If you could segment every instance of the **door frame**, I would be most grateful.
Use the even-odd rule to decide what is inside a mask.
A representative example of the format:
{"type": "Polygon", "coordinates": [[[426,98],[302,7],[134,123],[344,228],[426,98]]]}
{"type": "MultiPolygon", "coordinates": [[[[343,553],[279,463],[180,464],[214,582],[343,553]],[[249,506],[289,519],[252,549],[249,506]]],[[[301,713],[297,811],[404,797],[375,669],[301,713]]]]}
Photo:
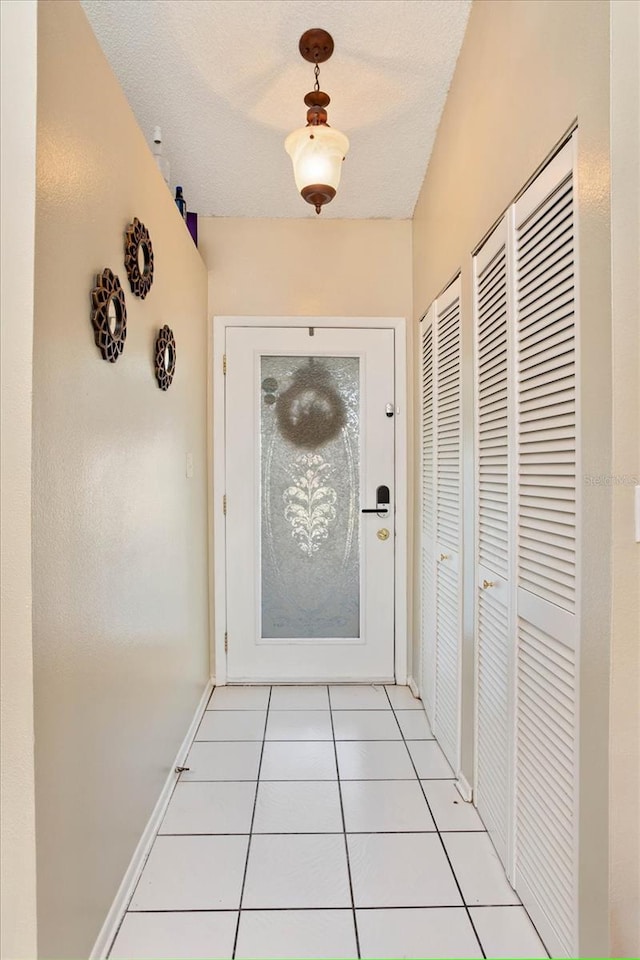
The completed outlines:
{"type": "Polygon", "coordinates": [[[213,316],[211,323],[212,346],[210,350],[209,393],[211,424],[209,435],[211,459],[210,474],[210,591],[211,655],[215,684],[221,687],[227,683],[227,663],[225,647],[226,629],[226,529],[223,505],[226,472],[225,453],[225,385],[223,370],[227,327],[272,327],[297,328],[320,327],[362,329],[392,329],[395,337],[394,363],[396,418],[395,443],[396,537],[395,541],[394,664],[396,683],[407,684],[408,650],[408,519],[407,515],[408,493],[408,459],[407,352],[406,318],[392,317],[331,317],[311,316],[297,317],[213,316]]]}

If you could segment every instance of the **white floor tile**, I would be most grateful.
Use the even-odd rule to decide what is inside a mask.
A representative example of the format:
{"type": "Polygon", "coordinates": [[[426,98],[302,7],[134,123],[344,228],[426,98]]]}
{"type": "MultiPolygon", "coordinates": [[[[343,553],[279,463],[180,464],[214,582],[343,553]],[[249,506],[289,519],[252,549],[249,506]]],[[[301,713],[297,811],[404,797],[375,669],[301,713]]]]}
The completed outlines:
{"type": "Polygon", "coordinates": [[[269,742],[265,743],[260,774],[260,780],[333,780],[337,779],[334,745],[328,742],[269,742]]]}
{"type": "Polygon", "coordinates": [[[275,782],[261,781],[258,790],[253,833],[313,833],[318,832],[341,833],[343,829],[338,785],[336,781],[314,782],[275,782]]]}
{"type": "Polygon", "coordinates": [[[254,958],[258,960],[269,958],[281,958],[285,960],[296,958],[353,958],[357,956],[353,917],[352,910],[297,910],[293,911],[257,911],[243,912],[240,921],[236,958],[254,958]]]}
{"type": "Polygon", "coordinates": [[[362,958],[430,958],[475,958],[483,957],[465,908],[435,908],[426,909],[415,908],[403,910],[385,909],[356,911],[361,955],[362,958]]]}
{"type": "Polygon", "coordinates": [[[344,741],[336,744],[341,779],[349,780],[368,779],[415,779],[415,773],[403,741],[344,741]]]}
{"type": "Polygon", "coordinates": [[[289,686],[273,686],[271,695],[270,708],[277,710],[320,710],[329,708],[328,691],[326,686],[316,686],[293,685],[289,686]]]}
{"type": "Polygon", "coordinates": [[[184,763],[189,769],[180,775],[181,782],[188,781],[248,781],[257,779],[262,745],[259,741],[253,742],[194,742],[184,763]]]}
{"type": "Polygon", "coordinates": [[[349,907],[351,902],[348,879],[344,835],[291,836],[283,835],[276,836],[254,835],[251,842],[242,908],[292,908],[349,907]]]}
{"type": "Polygon", "coordinates": [[[179,957],[183,960],[204,960],[210,958],[221,960],[232,956],[237,920],[237,911],[209,913],[204,912],[188,913],[130,913],[126,915],[109,956],[113,960],[166,960],[179,957]]]}
{"type": "Polygon", "coordinates": [[[298,741],[311,740],[320,741],[333,739],[330,714],[329,710],[270,710],[268,720],[265,740],[270,741],[298,741]]]}
{"type": "Polygon", "coordinates": [[[270,686],[223,686],[215,688],[206,710],[267,710],[270,686]]]}
{"type": "Polygon", "coordinates": [[[475,833],[443,833],[442,837],[467,905],[488,905],[519,904],[519,899],[507,880],[501,863],[487,833],[475,833]]]}
{"type": "Polygon", "coordinates": [[[422,782],[434,819],[439,830],[444,831],[484,831],[485,828],[473,804],[465,802],[457,789],[454,780],[423,780],[422,782]]]}
{"type": "Polygon", "coordinates": [[[548,956],[543,944],[523,907],[519,906],[471,907],[470,912],[487,957],[494,958],[544,958],[548,956]]]}
{"type": "Polygon", "coordinates": [[[341,786],[346,828],[347,832],[417,831],[434,831],[435,827],[418,781],[391,780],[387,781],[354,781],[344,781],[341,786]]]}
{"type": "Polygon", "coordinates": [[[196,736],[196,741],[262,741],[264,732],[266,711],[206,711],[196,736]]]}
{"type": "Polygon", "coordinates": [[[362,958],[478,957],[482,954],[456,884],[457,879],[488,957],[546,957],[544,947],[509,883],[475,808],[464,802],[455,787],[453,771],[432,735],[420,703],[406,687],[368,685],[280,686],[216,688],[181,776],[111,952],[111,958],[230,958],[232,951],[248,846],[249,852],[236,956],[240,958],[353,958],[357,955],[342,816],[344,809],[362,958]],[[335,760],[336,751],[342,783],[342,809],[335,760]],[[435,827],[441,831],[453,873],[435,827]],[[415,774],[414,763],[428,799],[428,805],[415,774]],[[255,805],[253,836],[247,837],[255,805]],[[262,745],[270,696],[266,742],[262,745]]]}
{"type": "Polygon", "coordinates": [[[409,687],[397,685],[387,685],[386,689],[394,709],[413,709],[423,711],[423,704],[421,700],[414,697],[409,687]]]}
{"type": "Polygon", "coordinates": [[[178,783],[172,796],[159,832],[162,835],[173,834],[249,834],[256,791],[256,782],[185,782],[178,783]]]}
{"type": "Polygon", "coordinates": [[[419,711],[413,710],[396,710],[396,715],[404,736],[408,740],[426,739],[430,740],[435,739],[429,725],[426,715],[423,711],[419,711]]]}
{"type": "Polygon", "coordinates": [[[401,739],[401,734],[392,711],[372,710],[334,710],[333,715],[334,730],[336,740],[396,740],[401,739]]]}
{"type": "Polygon", "coordinates": [[[418,775],[421,779],[437,779],[454,778],[454,773],[449,765],[443,752],[435,740],[414,741],[408,741],[408,747],[416,767],[418,775]]]}
{"type": "Polygon", "coordinates": [[[384,685],[333,685],[329,687],[332,709],[391,709],[386,695],[384,685]]]}
{"type": "Polygon", "coordinates": [[[156,839],[130,904],[130,910],[183,910],[238,909],[248,842],[248,838],[239,836],[212,836],[186,837],[160,837],[156,839]]]}
{"type": "Polygon", "coordinates": [[[460,905],[461,899],[454,878],[437,834],[354,834],[348,836],[349,855],[354,897],[356,907],[392,907],[460,905]]]}

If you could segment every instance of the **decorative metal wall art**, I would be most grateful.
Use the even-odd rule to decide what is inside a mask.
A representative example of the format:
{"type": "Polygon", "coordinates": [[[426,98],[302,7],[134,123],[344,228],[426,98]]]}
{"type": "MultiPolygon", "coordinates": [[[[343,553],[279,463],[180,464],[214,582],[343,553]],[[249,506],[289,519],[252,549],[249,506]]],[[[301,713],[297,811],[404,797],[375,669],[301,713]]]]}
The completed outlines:
{"type": "Polygon", "coordinates": [[[96,285],[91,292],[92,309],[91,320],[94,331],[96,344],[100,350],[104,359],[112,363],[116,361],[123,351],[127,332],[127,316],[124,292],[121,286],[119,279],[109,268],[105,268],[102,273],[96,276],[96,285]]]}
{"type": "Polygon", "coordinates": [[[176,348],[175,339],[172,330],[165,324],[160,330],[156,339],[155,350],[155,370],[156,376],[160,389],[166,391],[171,384],[174,376],[176,363],[176,348]]]}
{"type": "Polygon", "coordinates": [[[153,282],[154,264],[153,250],[149,233],[146,227],[138,218],[134,218],[133,222],[128,226],[125,232],[125,265],[132,292],[142,300],[146,297],[153,282]]]}

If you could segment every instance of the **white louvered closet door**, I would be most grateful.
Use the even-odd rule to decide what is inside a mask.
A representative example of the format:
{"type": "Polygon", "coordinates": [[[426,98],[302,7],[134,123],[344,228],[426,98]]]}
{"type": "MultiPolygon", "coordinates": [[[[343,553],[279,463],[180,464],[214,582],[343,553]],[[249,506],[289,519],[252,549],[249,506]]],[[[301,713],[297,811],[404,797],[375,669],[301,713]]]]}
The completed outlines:
{"type": "Polygon", "coordinates": [[[435,704],[433,730],[455,773],[459,768],[460,688],[460,657],[462,614],[461,564],[462,512],[461,480],[462,475],[461,392],[461,283],[458,277],[436,301],[434,321],[435,347],[434,439],[435,507],[435,704]]]}
{"type": "Polygon", "coordinates": [[[475,513],[476,519],[476,584],[475,607],[476,641],[476,671],[475,803],[505,866],[510,868],[513,726],[513,649],[511,622],[511,599],[512,525],[510,521],[513,460],[511,452],[513,419],[509,348],[510,302],[508,276],[508,248],[507,221],[505,217],[473,258],[474,296],[476,422],[475,427],[476,449],[475,513]]]}
{"type": "Polygon", "coordinates": [[[423,701],[430,723],[434,725],[436,644],[435,619],[435,471],[434,428],[434,326],[435,306],[432,306],[421,322],[421,480],[421,652],[420,685],[423,701]]]}
{"type": "Polygon", "coordinates": [[[577,503],[576,330],[577,246],[573,184],[574,147],[573,140],[554,158],[515,205],[517,403],[517,626],[515,810],[515,885],[553,955],[577,955],[577,720],[578,632],[576,568],[578,507],[577,503]]]}
{"type": "Polygon", "coordinates": [[[460,280],[456,279],[432,305],[421,324],[422,371],[421,532],[421,653],[421,692],[432,728],[454,771],[459,770],[460,706],[460,653],[462,626],[461,542],[462,538],[461,455],[461,334],[460,280]]]}

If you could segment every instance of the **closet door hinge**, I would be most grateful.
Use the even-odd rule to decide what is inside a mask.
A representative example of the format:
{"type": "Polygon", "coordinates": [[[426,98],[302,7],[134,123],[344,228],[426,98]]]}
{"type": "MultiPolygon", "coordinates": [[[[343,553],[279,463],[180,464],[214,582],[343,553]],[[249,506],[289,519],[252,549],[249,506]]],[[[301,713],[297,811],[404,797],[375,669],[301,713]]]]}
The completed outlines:
{"type": "Polygon", "coordinates": [[[229,633],[225,632],[224,641],[224,650],[226,654],[228,651],[228,634],[229,633]]]}
{"type": "Polygon", "coordinates": [[[225,353],[223,356],[223,375],[227,375],[227,357],[225,353]]]}
{"type": "Polygon", "coordinates": [[[222,499],[223,499],[223,515],[225,515],[226,517],[227,511],[227,495],[225,494],[222,499]]]}

